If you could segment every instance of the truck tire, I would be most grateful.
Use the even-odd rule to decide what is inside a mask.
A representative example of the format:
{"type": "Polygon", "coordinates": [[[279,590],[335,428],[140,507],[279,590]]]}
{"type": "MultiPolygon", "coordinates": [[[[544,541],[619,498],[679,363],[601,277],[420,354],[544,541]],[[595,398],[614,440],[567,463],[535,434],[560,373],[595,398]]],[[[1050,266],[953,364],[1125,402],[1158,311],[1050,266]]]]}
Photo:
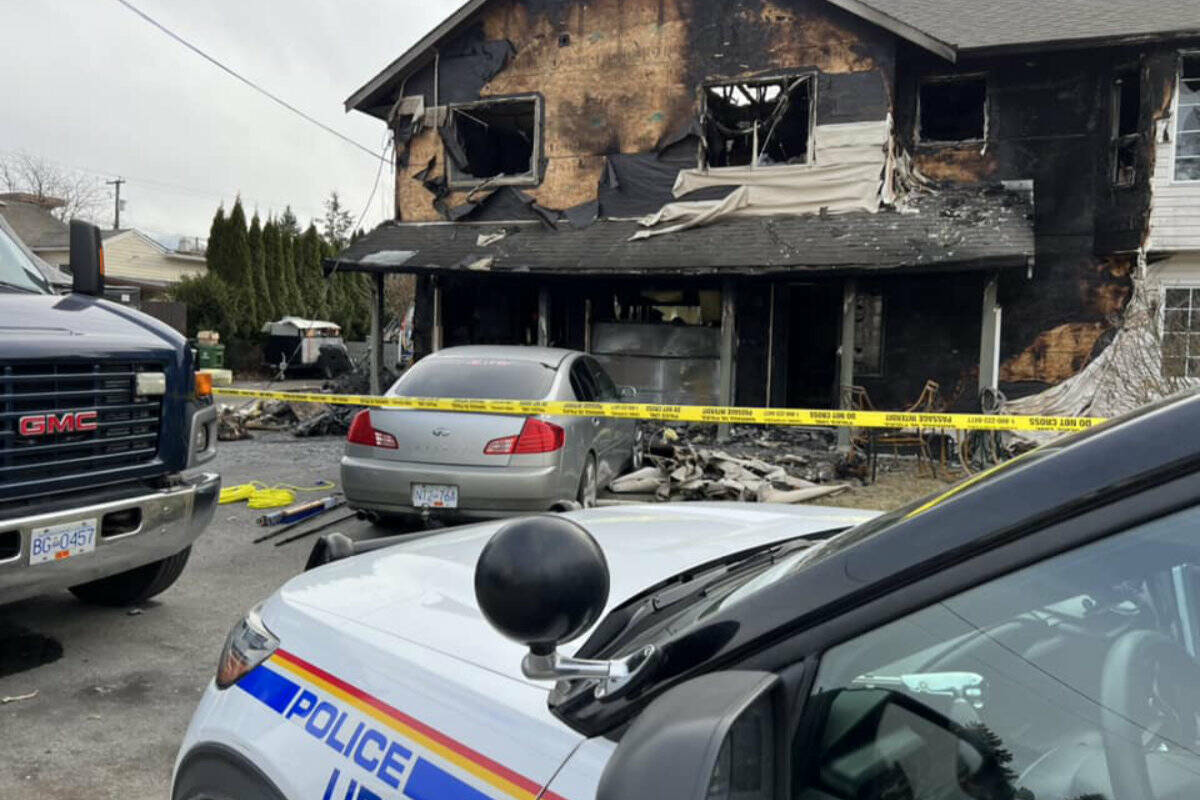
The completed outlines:
{"type": "Polygon", "coordinates": [[[165,559],[97,580],[70,587],[70,591],[79,599],[88,603],[107,606],[127,606],[143,602],[163,592],[175,582],[184,570],[190,555],[191,546],[165,559]]]}

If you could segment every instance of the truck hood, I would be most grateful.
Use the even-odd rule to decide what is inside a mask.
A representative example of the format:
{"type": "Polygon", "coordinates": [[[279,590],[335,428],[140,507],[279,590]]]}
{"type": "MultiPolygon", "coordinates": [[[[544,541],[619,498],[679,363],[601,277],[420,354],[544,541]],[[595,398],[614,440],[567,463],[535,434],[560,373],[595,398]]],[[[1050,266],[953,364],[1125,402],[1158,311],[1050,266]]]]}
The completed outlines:
{"type": "Polygon", "coordinates": [[[105,300],[81,295],[38,295],[0,291],[0,356],[7,358],[18,356],[29,359],[56,358],[66,355],[79,358],[146,358],[160,356],[167,361],[174,361],[185,344],[184,338],[167,326],[140,312],[105,300]]]}
{"type": "MultiPolygon", "coordinates": [[[[473,585],[474,568],[482,548],[504,522],[494,522],[439,532],[388,548],[330,564],[290,580],[265,606],[262,614],[269,628],[278,619],[281,629],[305,628],[327,626],[330,616],[354,623],[329,632],[330,637],[354,636],[358,624],[402,642],[429,649],[524,682],[519,665],[525,649],[494,631],[477,607],[473,585]]],[[[590,531],[604,551],[612,575],[607,613],[646,589],[694,566],[738,552],[798,536],[851,526],[875,516],[876,512],[809,506],[800,507],[709,503],[607,507],[568,514],[590,531]]],[[[586,634],[562,649],[571,653],[586,640],[586,634]]],[[[336,640],[321,643],[331,652],[339,650],[336,640]]]]}

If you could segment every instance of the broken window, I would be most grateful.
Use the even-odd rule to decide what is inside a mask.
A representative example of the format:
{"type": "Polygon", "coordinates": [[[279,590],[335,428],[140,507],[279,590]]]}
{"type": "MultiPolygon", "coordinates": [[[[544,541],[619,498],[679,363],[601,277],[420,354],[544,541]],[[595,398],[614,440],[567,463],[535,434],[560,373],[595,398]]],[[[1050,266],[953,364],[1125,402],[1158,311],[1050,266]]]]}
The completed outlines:
{"type": "Polygon", "coordinates": [[[1163,376],[1169,378],[1200,378],[1200,288],[1173,287],[1165,289],[1164,294],[1162,325],[1162,358],[1163,376]]]}
{"type": "Polygon", "coordinates": [[[860,286],[855,296],[854,367],[854,376],[869,377],[878,377],[882,375],[883,361],[884,304],[882,292],[877,289],[871,289],[860,286]]]}
{"type": "Polygon", "coordinates": [[[1185,56],[1182,61],[1178,92],[1177,126],[1174,179],[1178,181],[1193,181],[1200,180],[1200,54],[1185,56]]]}
{"type": "Polygon", "coordinates": [[[919,139],[924,142],[954,142],[984,140],[986,133],[986,79],[981,76],[930,79],[919,88],[919,139]]]}
{"type": "Polygon", "coordinates": [[[760,81],[712,85],[705,88],[704,102],[705,164],[712,167],[807,163],[809,157],[809,149],[812,97],[811,76],[806,75],[760,81]]]}
{"type": "Polygon", "coordinates": [[[1111,162],[1113,171],[1112,180],[1116,186],[1131,186],[1135,180],[1141,95],[1140,90],[1140,78],[1137,70],[1129,70],[1118,74],[1113,80],[1111,96],[1111,162]]]}
{"type": "Polygon", "coordinates": [[[536,183],[539,176],[538,162],[540,117],[540,103],[536,96],[490,100],[450,106],[445,123],[440,130],[445,147],[451,186],[473,187],[483,183],[536,183]]]}

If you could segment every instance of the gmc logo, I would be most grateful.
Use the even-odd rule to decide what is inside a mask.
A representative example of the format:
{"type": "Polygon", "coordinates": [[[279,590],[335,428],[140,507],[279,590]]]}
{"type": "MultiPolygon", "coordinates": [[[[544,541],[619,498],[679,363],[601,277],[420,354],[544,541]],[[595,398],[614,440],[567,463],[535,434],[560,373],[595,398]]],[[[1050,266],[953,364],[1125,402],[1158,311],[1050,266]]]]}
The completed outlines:
{"type": "Polygon", "coordinates": [[[98,411],[89,411],[67,412],[60,415],[52,414],[37,414],[20,417],[18,421],[18,428],[21,435],[27,437],[32,437],[65,433],[94,431],[98,429],[98,411]]]}

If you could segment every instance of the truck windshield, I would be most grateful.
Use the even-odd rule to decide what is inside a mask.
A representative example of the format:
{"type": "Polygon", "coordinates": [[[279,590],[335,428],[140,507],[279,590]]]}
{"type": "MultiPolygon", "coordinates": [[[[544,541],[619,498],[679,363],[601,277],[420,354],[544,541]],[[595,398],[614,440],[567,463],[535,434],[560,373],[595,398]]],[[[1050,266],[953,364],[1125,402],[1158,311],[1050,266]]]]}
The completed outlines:
{"type": "Polygon", "coordinates": [[[44,294],[50,293],[50,286],[36,265],[12,237],[0,226],[0,291],[23,291],[44,294]]]}

